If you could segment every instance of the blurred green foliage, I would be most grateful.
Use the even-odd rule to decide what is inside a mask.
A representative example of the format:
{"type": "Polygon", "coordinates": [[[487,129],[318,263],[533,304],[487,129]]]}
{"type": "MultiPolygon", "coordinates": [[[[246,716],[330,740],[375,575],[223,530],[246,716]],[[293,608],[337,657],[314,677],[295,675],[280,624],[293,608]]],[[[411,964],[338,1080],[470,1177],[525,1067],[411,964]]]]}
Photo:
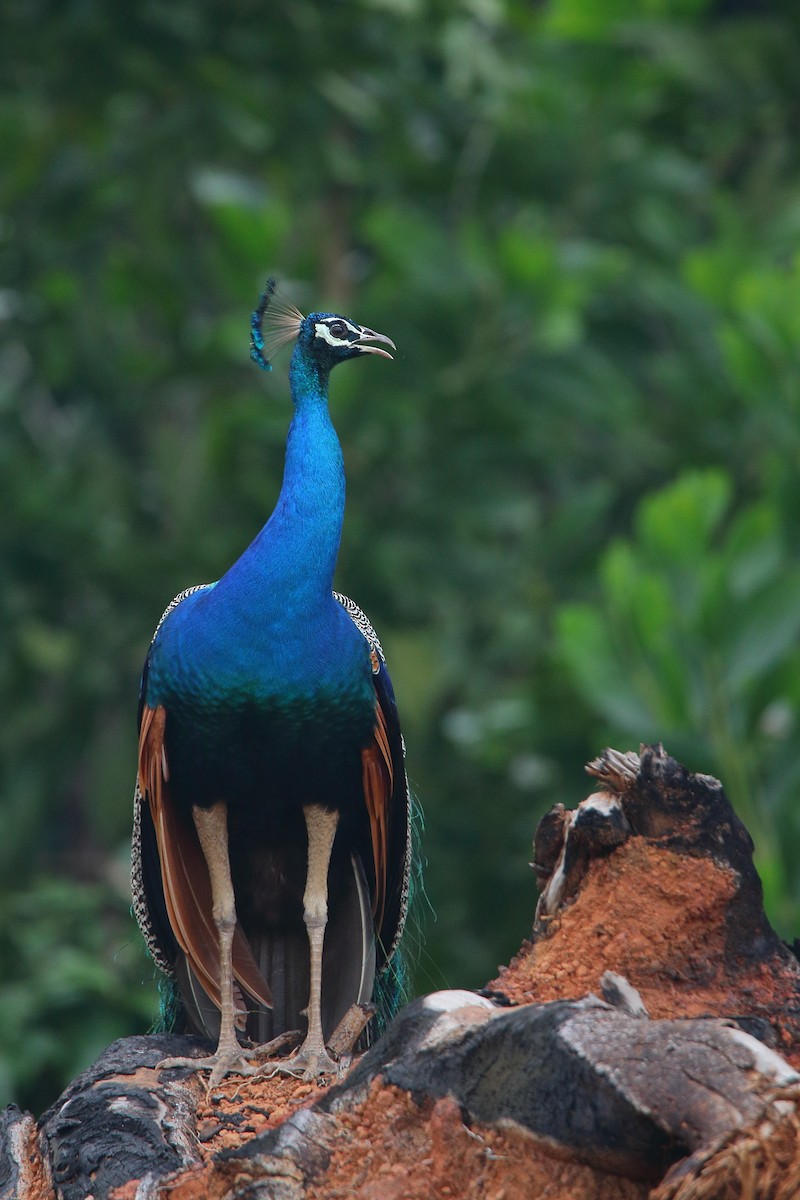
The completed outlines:
{"type": "Polygon", "coordinates": [[[128,7],[91,0],[7,0],[0,39],[0,753],[2,757],[0,1056],[2,1095],[39,1109],[112,1037],[145,1028],[157,1009],[156,989],[129,916],[125,876],[139,667],[158,615],[179,588],[219,576],[258,530],[277,496],[288,413],[285,362],[265,381],[248,362],[248,315],[268,270],[301,307],[334,307],[393,336],[400,358],[337,372],[331,402],[347,460],[349,503],[338,583],[369,611],[386,646],[404,720],[411,778],[425,805],[430,918],[418,986],[480,985],[527,933],[534,902],[529,840],[542,810],[585,794],[582,764],[604,745],[661,739],[691,767],[720,776],[755,836],[772,919],[786,936],[796,930],[800,899],[798,839],[800,552],[800,151],[797,7],[697,0],[543,0],[330,0],[227,0],[150,0],[128,7]]]}
{"type": "Polygon", "coordinates": [[[797,868],[799,827],[793,800],[800,782],[800,759],[792,743],[800,697],[800,564],[789,552],[775,506],[760,499],[733,512],[733,486],[722,469],[685,473],[675,483],[642,499],[634,516],[634,539],[614,538],[599,561],[600,600],[562,604],[555,616],[559,651],[579,691],[615,736],[664,741],[682,760],[717,764],[732,802],[756,839],[773,916],[788,920],[797,901],[796,877],[791,896],[786,894],[797,868]]]}

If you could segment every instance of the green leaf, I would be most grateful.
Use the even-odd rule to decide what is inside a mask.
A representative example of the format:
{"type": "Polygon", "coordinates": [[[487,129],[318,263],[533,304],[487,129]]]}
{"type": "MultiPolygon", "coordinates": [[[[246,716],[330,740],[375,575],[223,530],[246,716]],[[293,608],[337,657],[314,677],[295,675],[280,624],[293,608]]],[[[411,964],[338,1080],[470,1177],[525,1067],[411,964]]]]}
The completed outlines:
{"type": "Polygon", "coordinates": [[[563,606],[557,614],[556,627],[559,654],[587,703],[609,720],[626,730],[642,736],[655,725],[644,709],[641,700],[632,689],[610,642],[607,627],[599,614],[588,605],[573,604],[563,606]]]}
{"type": "Polygon", "coordinates": [[[769,585],[749,601],[739,614],[733,614],[725,649],[725,674],[729,686],[736,691],[745,687],[789,655],[797,652],[800,633],[800,567],[795,566],[785,571],[782,578],[769,585]]]}
{"type": "Polygon", "coordinates": [[[664,565],[700,566],[703,554],[707,551],[712,536],[718,529],[731,501],[732,485],[724,472],[716,470],[686,473],[668,487],[645,499],[637,513],[636,522],[637,534],[650,555],[661,560],[664,565]]]}

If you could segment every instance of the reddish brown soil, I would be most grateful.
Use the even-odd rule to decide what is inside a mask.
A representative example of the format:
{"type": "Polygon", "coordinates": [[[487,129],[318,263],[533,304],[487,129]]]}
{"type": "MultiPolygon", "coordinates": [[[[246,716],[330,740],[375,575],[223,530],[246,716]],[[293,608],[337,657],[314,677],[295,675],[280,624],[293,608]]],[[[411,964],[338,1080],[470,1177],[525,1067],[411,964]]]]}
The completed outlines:
{"type": "MultiPolygon", "coordinates": [[[[794,1016],[800,994],[800,967],[775,944],[737,962],[730,948],[731,912],[741,881],[732,868],[633,836],[610,854],[590,860],[576,897],[552,920],[545,936],[526,944],[489,987],[517,1003],[538,1003],[599,993],[602,974],[609,969],[626,977],[639,992],[652,1018],[748,1015],[770,1021],[785,1057],[800,1069],[800,1038],[794,1016]]],[[[330,1137],[331,1161],[325,1173],[306,1188],[308,1200],[581,1200],[646,1200],[649,1186],[580,1165],[522,1130],[505,1126],[465,1125],[458,1104],[447,1098],[418,1105],[408,1093],[375,1081],[362,1105],[331,1120],[323,1137],[330,1137]]],[[[248,1182],[263,1178],[264,1163],[254,1159],[220,1161],[215,1156],[281,1124],[300,1108],[311,1106],[325,1090],[290,1078],[228,1079],[207,1098],[198,1075],[197,1137],[202,1164],[161,1185],[161,1200],[221,1200],[231,1194],[250,1194],[248,1182]]],[[[747,1195],[753,1200],[788,1200],[800,1191],[800,1123],[796,1115],[755,1130],[736,1131],[708,1162],[693,1163],[694,1171],[657,1192],[660,1200],[731,1200],[747,1195]],[[741,1178],[751,1170],[746,1164],[758,1163],[759,1186],[747,1192],[741,1178]],[[759,1183],[772,1180],[773,1191],[764,1191],[759,1183]]],[[[23,1200],[54,1200],[47,1179],[33,1176],[23,1200]]],[[[111,1200],[135,1200],[136,1182],[118,1190],[111,1200]]],[[[275,1160],[275,1169],[293,1175],[292,1163],[275,1160]]]]}
{"type": "MultiPolygon", "coordinates": [[[[197,1107],[197,1131],[203,1164],[190,1171],[184,1172],[172,1182],[163,1185],[162,1200],[217,1200],[229,1190],[232,1182],[230,1170],[216,1170],[212,1164],[213,1156],[222,1150],[236,1148],[255,1136],[279,1125],[295,1112],[314,1103],[327,1089],[286,1076],[276,1076],[272,1078],[248,1078],[233,1076],[221,1083],[208,1098],[204,1094],[197,1107]]],[[[115,1195],[111,1200],[133,1200],[133,1196],[115,1195]]]]}
{"type": "MultiPolygon", "coordinates": [[[[532,1196],[564,1200],[646,1200],[648,1185],[600,1173],[550,1153],[545,1145],[516,1130],[464,1125],[458,1105],[448,1097],[418,1106],[406,1092],[374,1082],[364,1104],[339,1118],[330,1168],[303,1193],[310,1200],[527,1200],[532,1196]]],[[[179,1182],[163,1191],[163,1200],[221,1200],[234,1185],[230,1162],[183,1174],[179,1182]]],[[[237,1168],[237,1183],[244,1186],[249,1168],[246,1163],[237,1168]]]]}
{"type": "Polygon", "coordinates": [[[203,1100],[197,1109],[198,1133],[204,1160],[222,1150],[238,1146],[253,1137],[279,1125],[298,1109],[311,1106],[327,1089],[286,1076],[279,1076],[269,1079],[251,1079],[234,1076],[220,1084],[211,1097],[203,1100]]]}
{"type": "Polygon", "coordinates": [[[308,1200],[446,1200],[525,1200],[530,1197],[568,1197],[572,1200],[640,1200],[648,1194],[647,1186],[614,1176],[599,1176],[596,1171],[549,1155],[539,1142],[515,1130],[464,1125],[458,1105],[449,1097],[418,1106],[407,1093],[393,1087],[383,1087],[375,1082],[363,1107],[342,1117],[331,1166],[321,1181],[307,1190],[308,1200]],[[391,1145],[391,1156],[387,1158],[386,1145],[391,1145]]]}
{"type": "Polygon", "coordinates": [[[609,969],[625,976],[639,992],[652,1018],[750,1015],[771,1018],[783,1043],[782,1053],[795,1065],[800,1065],[800,1048],[778,1021],[782,1009],[798,1006],[798,975],[779,960],[762,962],[756,965],[725,963],[726,911],[738,885],[734,872],[707,859],[679,855],[635,836],[605,859],[594,861],[574,902],[554,918],[551,935],[533,944],[526,942],[511,963],[489,986],[519,1003],[581,998],[591,991],[598,993],[603,972],[609,969]]]}
{"type": "MultiPolygon", "coordinates": [[[[638,989],[653,1018],[749,1014],[772,1018],[797,1001],[797,979],[781,961],[725,965],[726,918],[739,881],[734,872],[707,859],[679,855],[635,836],[606,858],[593,861],[575,900],[553,921],[551,935],[525,947],[490,986],[520,1003],[579,998],[599,989],[602,972],[610,969],[623,975],[638,989]]],[[[330,1168],[305,1192],[310,1200],[520,1200],[532,1196],[564,1200],[637,1200],[648,1195],[647,1185],[601,1173],[557,1156],[546,1145],[518,1130],[465,1125],[455,1102],[445,1099],[419,1106],[405,1092],[375,1082],[363,1106],[338,1118],[330,1168]]],[[[198,1131],[206,1166],[183,1176],[164,1192],[164,1200],[220,1200],[233,1185],[232,1170],[243,1180],[250,1166],[212,1163],[210,1156],[280,1123],[297,1108],[312,1104],[321,1091],[288,1078],[226,1082],[198,1112],[198,1131]]],[[[786,1055],[800,1065],[800,1050],[786,1031],[786,1055]]]]}

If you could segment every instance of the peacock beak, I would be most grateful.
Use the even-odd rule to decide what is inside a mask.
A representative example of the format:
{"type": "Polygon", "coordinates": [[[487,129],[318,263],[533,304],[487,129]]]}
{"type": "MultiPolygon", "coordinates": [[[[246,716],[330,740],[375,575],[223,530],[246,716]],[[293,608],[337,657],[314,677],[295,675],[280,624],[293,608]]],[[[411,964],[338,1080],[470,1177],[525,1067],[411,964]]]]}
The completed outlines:
{"type": "Polygon", "coordinates": [[[377,341],[388,345],[394,350],[396,350],[395,343],[387,336],[361,326],[359,339],[355,344],[359,352],[375,354],[391,359],[394,357],[387,351],[382,349],[377,346],[365,344],[372,341],[377,341]]]}

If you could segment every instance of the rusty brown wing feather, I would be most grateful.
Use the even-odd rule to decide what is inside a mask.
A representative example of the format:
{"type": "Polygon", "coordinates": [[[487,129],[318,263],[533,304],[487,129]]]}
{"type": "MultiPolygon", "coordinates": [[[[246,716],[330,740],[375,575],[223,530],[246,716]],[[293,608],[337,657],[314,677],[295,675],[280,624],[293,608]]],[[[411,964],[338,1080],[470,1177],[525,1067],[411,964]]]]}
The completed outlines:
{"type": "MultiPolygon", "coordinates": [[[[411,819],[412,802],[405,770],[405,753],[394,694],[380,643],[373,627],[364,613],[350,598],[340,593],[333,594],[369,645],[376,702],[376,717],[372,738],[362,754],[362,778],[365,807],[368,816],[374,883],[373,906],[375,916],[377,961],[378,972],[383,971],[394,957],[403,934],[409,909],[414,838],[411,819]]],[[[369,863],[364,863],[369,877],[369,863]]]]}
{"type": "Polygon", "coordinates": [[[369,820],[375,880],[375,889],[372,901],[372,910],[377,930],[381,928],[384,919],[389,863],[389,813],[394,783],[394,771],[385,718],[380,702],[376,702],[376,718],[372,741],[362,752],[362,773],[364,797],[369,820]]]}
{"type": "MultiPolygon", "coordinates": [[[[168,918],[176,939],[204,990],[216,1005],[220,1004],[219,978],[220,966],[218,933],[214,923],[210,878],[193,819],[173,802],[169,785],[169,770],[165,748],[166,710],[162,705],[155,708],[143,705],[140,727],[138,772],[140,789],[149,804],[157,841],[162,883],[168,918]]],[[[260,1004],[271,1008],[272,999],[269,987],[260,972],[241,928],[237,925],[233,945],[233,973],[239,984],[260,1004]]],[[[246,1019],[246,1006],[240,992],[236,997],[237,1025],[243,1026],[246,1019]]]]}

